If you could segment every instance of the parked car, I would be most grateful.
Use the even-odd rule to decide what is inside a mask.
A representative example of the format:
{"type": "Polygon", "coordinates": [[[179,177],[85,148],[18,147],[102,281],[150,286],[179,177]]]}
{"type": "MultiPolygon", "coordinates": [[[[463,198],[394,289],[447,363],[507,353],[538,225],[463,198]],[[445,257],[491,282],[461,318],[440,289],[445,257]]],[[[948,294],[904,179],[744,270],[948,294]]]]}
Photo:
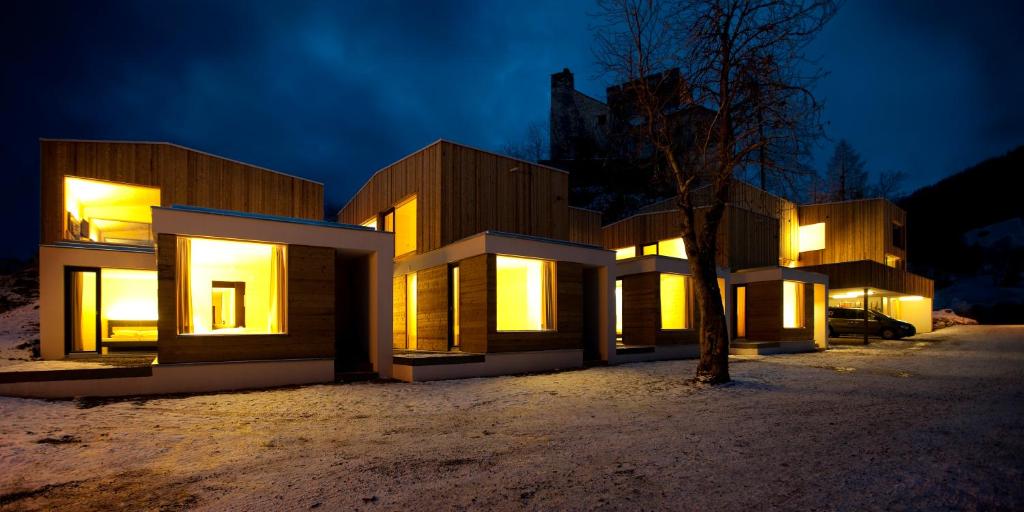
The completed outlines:
{"type": "MultiPolygon", "coordinates": [[[[860,309],[836,307],[828,307],[828,336],[833,337],[848,335],[858,335],[863,336],[865,327],[864,316],[864,311],[860,309]]],[[[889,317],[876,311],[868,310],[867,330],[868,335],[881,337],[885,339],[896,339],[916,335],[916,329],[912,324],[889,317]]]]}

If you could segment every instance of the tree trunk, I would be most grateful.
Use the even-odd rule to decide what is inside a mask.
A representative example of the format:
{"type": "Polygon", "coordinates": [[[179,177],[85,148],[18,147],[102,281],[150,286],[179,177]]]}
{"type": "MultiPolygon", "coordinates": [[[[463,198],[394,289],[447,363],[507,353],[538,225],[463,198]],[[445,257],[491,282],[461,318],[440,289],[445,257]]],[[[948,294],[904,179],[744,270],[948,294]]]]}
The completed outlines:
{"type": "Polygon", "coordinates": [[[713,255],[709,258],[703,254],[690,261],[700,314],[700,358],[696,374],[696,381],[711,384],[718,384],[730,381],[728,366],[729,340],[721,294],[713,255]]]}

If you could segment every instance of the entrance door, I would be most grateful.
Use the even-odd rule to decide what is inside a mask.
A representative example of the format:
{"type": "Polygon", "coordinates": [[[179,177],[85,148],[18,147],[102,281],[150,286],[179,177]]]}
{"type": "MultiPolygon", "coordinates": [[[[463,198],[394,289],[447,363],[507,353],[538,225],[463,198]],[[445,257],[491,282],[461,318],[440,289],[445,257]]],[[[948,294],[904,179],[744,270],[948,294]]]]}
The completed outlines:
{"type": "Polygon", "coordinates": [[[65,267],[65,353],[100,353],[100,330],[101,326],[100,317],[100,268],[65,267]]]}

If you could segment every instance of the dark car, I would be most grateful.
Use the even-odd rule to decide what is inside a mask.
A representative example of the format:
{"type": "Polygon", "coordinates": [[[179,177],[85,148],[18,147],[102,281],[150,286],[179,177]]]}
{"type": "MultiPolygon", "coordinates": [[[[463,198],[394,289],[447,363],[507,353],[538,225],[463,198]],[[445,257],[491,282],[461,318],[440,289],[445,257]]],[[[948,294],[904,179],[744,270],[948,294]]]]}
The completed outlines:
{"type": "MultiPolygon", "coordinates": [[[[859,309],[836,307],[828,307],[828,336],[833,337],[848,335],[864,335],[865,324],[864,319],[864,311],[859,309]]],[[[916,334],[916,329],[912,324],[892,318],[875,311],[868,311],[867,331],[868,335],[881,337],[885,339],[898,339],[916,334]]]]}

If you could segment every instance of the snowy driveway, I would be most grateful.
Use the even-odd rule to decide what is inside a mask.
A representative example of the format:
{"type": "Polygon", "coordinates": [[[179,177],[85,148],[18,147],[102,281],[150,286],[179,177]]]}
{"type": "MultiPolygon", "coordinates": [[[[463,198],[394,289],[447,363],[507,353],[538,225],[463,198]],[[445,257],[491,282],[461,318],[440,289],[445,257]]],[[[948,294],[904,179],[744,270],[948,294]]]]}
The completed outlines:
{"type": "Polygon", "coordinates": [[[103,403],[50,402],[0,397],[0,509],[251,509],[484,510],[555,509],[846,509],[1020,509],[1024,502],[1024,327],[954,327],[914,339],[835,349],[826,353],[733,359],[734,384],[713,388],[687,386],[694,361],[647,363],[544,375],[411,384],[358,384],[103,403]]]}

